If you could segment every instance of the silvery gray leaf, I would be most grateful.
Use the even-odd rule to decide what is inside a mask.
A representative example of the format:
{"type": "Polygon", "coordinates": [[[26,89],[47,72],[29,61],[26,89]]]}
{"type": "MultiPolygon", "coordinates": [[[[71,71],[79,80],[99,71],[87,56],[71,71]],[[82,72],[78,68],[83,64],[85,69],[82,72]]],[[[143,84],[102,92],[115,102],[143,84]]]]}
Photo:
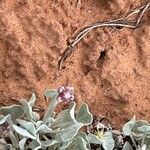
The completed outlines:
{"type": "Polygon", "coordinates": [[[132,119],[123,126],[123,133],[128,136],[129,135],[132,133],[132,130],[135,124],[136,124],[135,115],[132,119]]]}
{"type": "Polygon", "coordinates": [[[87,105],[88,104],[82,104],[76,116],[77,123],[78,122],[85,124],[83,125],[88,125],[92,123],[93,119],[92,115],[89,111],[89,109],[87,105]]]}
{"type": "Polygon", "coordinates": [[[139,131],[145,133],[150,134],[150,125],[144,125],[142,126],[137,128],[139,131]]]}
{"type": "Polygon", "coordinates": [[[46,141],[41,141],[41,146],[44,150],[45,149],[49,147],[59,143],[58,141],[52,140],[44,140],[46,141]]]}
{"type": "Polygon", "coordinates": [[[107,132],[104,134],[105,136],[102,140],[102,145],[105,150],[113,150],[115,145],[115,141],[114,140],[111,132],[107,132]]]}
{"type": "Polygon", "coordinates": [[[21,127],[25,129],[31,134],[36,137],[36,130],[34,124],[31,122],[20,119],[17,119],[18,124],[19,123],[21,127]]]}
{"type": "Polygon", "coordinates": [[[67,142],[63,142],[60,148],[58,149],[61,150],[66,150],[67,147],[68,149],[68,147],[71,142],[69,141],[67,142]]]}
{"type": "Polygon", "coordinates": [[[41,149],[41,143],[38,137],[36,140],[31,141],[29,145],[28,146],[29,149],[33,150],[37,150],[41,149]]]}
{"type": "Polygon", "coordinates": [[[47,98],[51,98],[53,100],[58,94],[57,90],[51,89],[50,90],[46,90],[44,93],[44,94],[47,98]]]}
{"type": "Polygon", "coordinates": [[[79,132],[77,135],[77,137],[82,137],[88,144],[89,142],[88,137],[86,133],[82,132],[79,132]]]}
{"type": "Polygon", "coordinates": [[[68,127],[58,132],[55,137],[55,140],[61,142],[66,142],[72,140],[77,134],[79,130],[83,125],[82,123],[77,123],[72,125],[71,125],[68,127]]]}
{"type": "Polygon", "coordinates": [[[129,142],[126,142],[124,145],[122,150],[133,150],[133,149],[129,142]]]}
{"type": "Polygon", "coordinates": [[[25,150],[25,144],[27,140],[27,138],[23,138],[23,139],[19,141],[19,146],[20,150],[25,150]]]}
{"type": "Polygon", "coordinates": [[[36,128],[37,128],[44,122],[40,120],[36,122],[35,123],[36,128]]]}
{"type": "Polygon", "coordinates": [[[22,107],[18,105],[14,105],[6,107],[1,107],[0,110],[1,113],[6,116],[6,115],[11,114],[13,120],[14,120],[23,116],[24,112],[22,107]]]}
{"type": "Polygon", "coordinates": [[[89,143],[96,144],[100,144],[101,146],[102,142],[96,135],[89,133],[87,137],[89,142],[89,143]]]}
{"type": "Polygon", "coordinates": [[[11,121],[12,123],[11,116],[9,113],[7,116],[3,116],[3,118],[1,118],[0,123],[0,125],[6,122],[10,123],[11,121]]]}
{"type": "Polygon", "coordinates": [[[36,129],[36,134],[38,132],[43,134],[46,133],[51,133],[52,131],[52,129],[47,126],[48,125],[43,124],[41,125],[36,129]]]}
{"type": "Polygon", "coordinates": [[[60,129],[68,127],[68,126],[73,124],[77,122],[76,121],[74,115],[75,103],[73,102],[71,102],[69,106],[69,109],[64,110],[60,112],[57,116],[55,120],[52,124],[51,128],[56,129],[56,128],[60,128],[60,129]]]}
{"type": "Polygon", "coordinates": [[[58,103],[57,99],[55,97],[51,102],[49,106],[48,107],[48,108],[45,113],[43,119],[43,123],[46,124],[48,123],[49,118],[53,116],[53,112],[58,103]]]}
{"type": "Polygon", "coordinates": [[[29,101],[30,106],[33,107],[35,105],[36,97],[35,93],[32,93],[32,95],[29,101]]]}
{"type": "Polygon", "coordinates": [[[13,125],[13,127],[17,133],[23,136],[24,137],[31,138],[32,139],[36,139],[36,137],[31,134],[26,130],[22,128],[17,126],[18,125],[13,125]]]}
{"type": "Polygon", "coordinates": [[[24,112],[29,120],[33,120],[34,118],[32,108],[29,103],[25,100],[24,99],[19,102],[22,104],[22,105],[24,112]]]}
{"type": "Polygon", "coordinates": [[[68,150],[89,150],[87,148],[87,144],[85,140],[81,137],[79,137],[73,141],[69,146],[67,149],[68,150]]]}
{"type": "Polygon", "coordinates": [[[138,120],[138,122],[137,120],[132,130],[133,135],[136,137],[142,137],[143,136],[143,132],[139,131],[138,128],[144,126],[149,126],[150,124],[146,121],[142,120],[138,120]]]}

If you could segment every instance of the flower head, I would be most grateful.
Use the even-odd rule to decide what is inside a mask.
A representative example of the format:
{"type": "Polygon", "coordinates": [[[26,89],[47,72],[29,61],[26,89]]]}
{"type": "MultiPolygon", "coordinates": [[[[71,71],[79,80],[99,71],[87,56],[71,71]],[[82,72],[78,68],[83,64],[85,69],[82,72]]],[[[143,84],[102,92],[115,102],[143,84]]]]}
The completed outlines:
{"type": "Polygon", "coordinates": [[[67,102],[75,100],[74,99],[74,88],[72,87],[67,86],[67,87],[62,86],[58,88],[58,95],[57,100],[60,102],[64,101],[67,102]]]}

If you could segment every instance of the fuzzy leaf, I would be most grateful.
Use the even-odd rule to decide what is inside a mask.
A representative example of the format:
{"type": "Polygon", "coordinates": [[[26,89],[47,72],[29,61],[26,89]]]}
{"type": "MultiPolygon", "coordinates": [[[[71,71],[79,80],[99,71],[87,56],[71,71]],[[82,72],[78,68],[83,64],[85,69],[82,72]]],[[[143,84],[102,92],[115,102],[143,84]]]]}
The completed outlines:
{"type": "Polygon", "coordinates": [[[126,142],[124,145],[122,150],[133,150],[133,149],[129,142],[126,142]]]}
{"type": "Polygon", "coordinates": [[[11,122],[12,122],[10,113],[9,115],[3,117],[0,121],[0,125],[6,122],[10,123],[11,122]]]}
{"type": "Polygon", "coordinates": [[[132,130],[133,135],[136,137],[143,137],[143,132],[139,131],[138,128],[144,126],[149,126],[150,125],[147,121],[141,120],[138,121],[137,120],[132,130]]]}
{"type": "Polygon", "coordinates": [[[41,145],[43,149],[45,149],[56,144],[58,144],[58,141],[52,140],[47,140],[45,141],[41,141],[41,145]]]}
{"type": "Polygon", "coordinates": [[[24,137],[31,138],[32,139],[36,139],[36,137],[31,134],[26,130],[22,128],[15,125],[13,125],[14,128],[16,132],[24,137]]]}
{"type": "Polygon", "coordinates": [[[86,148],[87,144],[86,141],[81,137],[79,137],[71,143],[67,149],[68,150],[89,150],[86,148]]]}
{"type": "Polygon", "coordinates": [[[102,145],[105,150],[113,150],[113,149],[115,145],[115,143],[111,132],[106,132],[105,134],[105,138],[102,139],[102,145]]]}
{"type": "Polygon", "coordinates": [[[37,128],[36,133],[38,132],[43,133],[51,133],[52,132],[52,128],[51,130],[47,125],[43,124],[41,125],[37,128]]]}
{"type": "Polygon", "coordinates": [[[144,125],[142,126],[137,128],[139,131],[145,133],[150,134],[150,125],[144,125]]]}
{"type": "Polygon", "coordinates": [[[18,105],[14,105],[6,107],[1,107],[0,110],[1,113],[5,116],[9,114],[11,114],[13,120],[14,120],[23,116],[24,112],[22,107],[18,105]]]}
{"type": "Polygon", "coordinates": [[[88,104],[85,104],[81,105],[81,106],[78,113],[77,114],[76,118],[77,122],[83,123],[84,125],[88,125],[92,123],[93,119],[92,115],[89,111],[89,109],[87,105],[88,104]]]}
{"type": "Polygon", "coordinates": [[[79,130],[83,125],[84,124],[78,123],[71,125],[65,129],[58,132],[55,137],[55,140],[61,142],[66,142],[71,140],[75,137],[79,130]]]}
{"type": "Polygon", "coordinates": [[[36,130],[34,124],[31,122],[26,121],[21,119],[17,119],[17,121],[20,125],[22,127],[25,129],[31,134],[36,137],[36,130]]]}
{"type": "Polygon", "coordinates": [[[46,90],[44,93],[44,94],[47,98],[51,98],[53,100],[58,94],[57,90],[51,89],[50,90],[46,90]]]}
{"type": "Polygon", "coordinates": [[[29,103],[25,100],[21,100],[20,103],[22,104],[24,112],[29,120],[33,120],[34,117],[33,114],[32,108],[29,103]]]}
{"type": "Polygon", "coordinates": [[[68,147],[71,142],[63,142],[60,148],[58,149],[61,150],[66,150],[67,147],[68,149],[68,147]]]}
{"type": "Polygon", "coordinates": [[[29,101],[30,106],[33,107],[35,105],[36,97],[35,93],[32,93],[32,95],[29,101]]]}
{"type": "Polygon", "coordinates": [[[19,146],[20,150],[24,150],[25,148],[25,144],[27,140],[28,139],[24,138],[23,139],[19,141],[19,146]]]}
{"type": "Polygon", "coordinates": [[[64,110],[60,112],[53,123],[51,127],[54,129],[58,128],[62,129],[63,128],[69,127],[68,126],[73,124],[77,122],[76,121],[74,115],[75,103],[73,102],[71,102],[69,106],[69,109],[64,110]]]}
{"type": "Polygon", "coordinates": [[[58,103],[57,99],[56,98],[52,100],[47,110],[44,115],[43,120],[44,125],[45,124],[48,123],[49,118],[52,117],[53,113],[54,110],[58,103]]]}
{"type": "Polygon", "coordinates": [[[123,133],[128,136],[129,135],[130,135],[134,126],[136,122],[135,119],[135,115],[132,119],[123,126],[123,133]]]}
{"type": "Polygon", "coordinates": [[[100,144],[101,146],[102,142],[96,135],[89,133],[87,137],[88,137],[88,139],[89,143],[96,144],[100,144]]]}
{"type": "Polygon", "coordinates": [[[79,137],[82,137],[88,144],[89,142],[88,137],[86,133],[82,132],[80,132],[76,135],[79,137]]]}
{"type": "Polygon", "coordinates": [[[40,143],[39,138],[38,138],[35,140],[31,141],[28,147],[29,149],[33,150],[37,150],[41,149],[41,141],[40,143]]]}

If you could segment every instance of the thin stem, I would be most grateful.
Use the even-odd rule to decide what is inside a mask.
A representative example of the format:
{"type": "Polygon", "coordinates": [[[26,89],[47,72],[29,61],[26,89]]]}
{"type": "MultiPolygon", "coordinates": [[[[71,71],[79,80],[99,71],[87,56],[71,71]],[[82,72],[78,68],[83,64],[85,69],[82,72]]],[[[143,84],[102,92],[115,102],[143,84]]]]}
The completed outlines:
{"type": "Polygon", "coordinates": [[[11,131],[10,130],[9,136],[13,146],[15,146],[17,149],[19,147],[18,144],[17,140],[13,132],[11,131]]]}
{"type": "Polygon", "coordinates": [[[141,148],[144,144],[144,141],[146,137],[147,133],[148,132],[145,132],[143,138],[142,137],[141,148]]]}
{"type": "Polygon", "coordinates": [[[138,149],[138,147],[134,139],[132,134],[131,133],[130,137],[136,149],[138,149]]]}
{"type": "Polygon", "coordinates": [[[50,116],[51,118],[52,115],[54,110],[58,103],[58,102],[57,98],[54,98],[50,104],[45,114],[43,119],[43,123],[46,124],[50,116]]]}

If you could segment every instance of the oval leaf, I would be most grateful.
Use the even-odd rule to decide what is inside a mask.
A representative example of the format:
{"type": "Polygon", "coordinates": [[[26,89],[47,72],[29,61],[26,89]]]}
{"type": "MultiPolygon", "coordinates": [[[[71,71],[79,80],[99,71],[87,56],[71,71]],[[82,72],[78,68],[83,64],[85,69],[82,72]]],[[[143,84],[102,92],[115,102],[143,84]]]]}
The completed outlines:
{"type": "Polygon", "coordinates": [[[26,130],[22,128],[15,125],[13,125],[14,128],[16,132],[24,137],[31,138],[32,139],[36,139],[36,137],[35,137],[26,130]]]}

